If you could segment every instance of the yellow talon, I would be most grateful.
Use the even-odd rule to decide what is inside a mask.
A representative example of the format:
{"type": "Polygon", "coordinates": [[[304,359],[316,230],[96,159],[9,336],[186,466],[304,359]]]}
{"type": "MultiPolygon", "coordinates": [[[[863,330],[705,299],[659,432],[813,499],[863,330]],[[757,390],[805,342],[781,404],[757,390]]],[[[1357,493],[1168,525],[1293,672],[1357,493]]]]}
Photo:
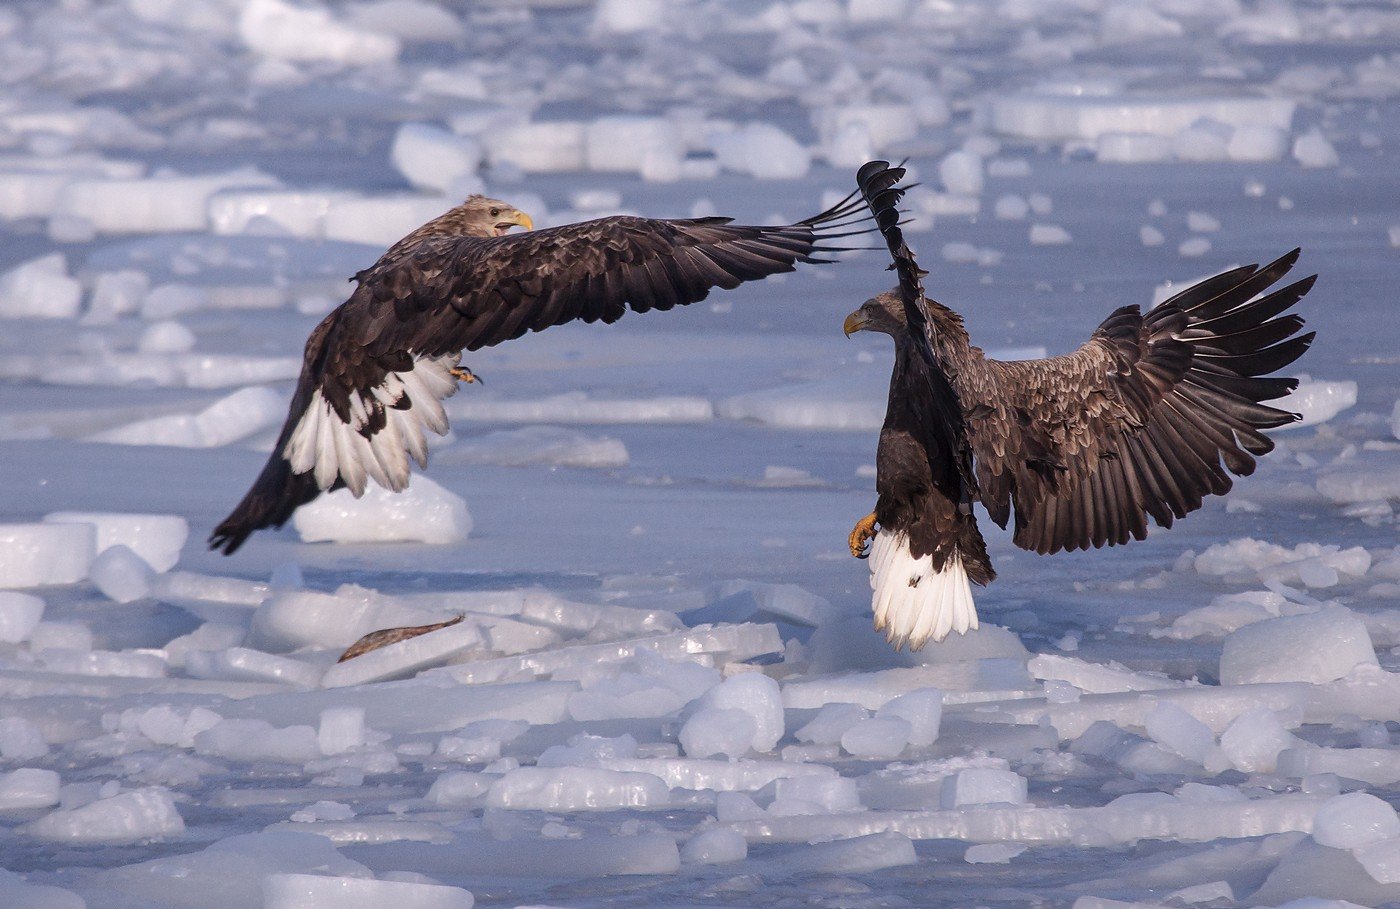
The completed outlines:
{"type": "Polygon", "coordinates": [[[852,556],[862,559],[867,558],[869,554],[867,548],[869,542],[875,535],[876,516],[873,512],[857,522],[849,536],[848,542],[852,556]]]}
{"type": "Polygon", "coordinates": [[[456,367],[449,370],[450,374],[459,381],[469,384],[476,383],[484,385],[484,381],[467,367],[456,367]]]}

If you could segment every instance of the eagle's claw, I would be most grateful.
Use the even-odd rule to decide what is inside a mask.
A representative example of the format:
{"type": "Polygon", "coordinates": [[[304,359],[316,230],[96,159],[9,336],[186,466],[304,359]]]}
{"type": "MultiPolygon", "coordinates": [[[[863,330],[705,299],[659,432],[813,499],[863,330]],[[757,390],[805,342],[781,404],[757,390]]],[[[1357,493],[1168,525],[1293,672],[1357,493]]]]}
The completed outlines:
{"type": "Polygon", "coordinates": [[[869,542],[875,535],[876,514],[873,512],[857,522],[849,536],[848,543],[852,556],[861,559],[869,558],[869,542]]]}
{"type": "Polygon", "coordinates": [[[475,383],[484,386],[484,380],[479,376],[474,373],[468,368],[459,366],[449,370],[450,374],[459,381],[469,384],[475,383]]]}

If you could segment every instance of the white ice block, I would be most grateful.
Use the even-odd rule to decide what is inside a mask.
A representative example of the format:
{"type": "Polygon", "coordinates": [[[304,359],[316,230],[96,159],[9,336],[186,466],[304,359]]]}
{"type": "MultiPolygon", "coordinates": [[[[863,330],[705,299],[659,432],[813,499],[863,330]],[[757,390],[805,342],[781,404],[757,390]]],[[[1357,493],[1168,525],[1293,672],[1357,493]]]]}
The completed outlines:
{"type": "Polygon", "coordinates": [[[0,524],[0,588],[23,588],[76,583],[85,579],[95,555],[97,530],[88,524],[66,525],[35,523],[31,524],[0,524]]]}

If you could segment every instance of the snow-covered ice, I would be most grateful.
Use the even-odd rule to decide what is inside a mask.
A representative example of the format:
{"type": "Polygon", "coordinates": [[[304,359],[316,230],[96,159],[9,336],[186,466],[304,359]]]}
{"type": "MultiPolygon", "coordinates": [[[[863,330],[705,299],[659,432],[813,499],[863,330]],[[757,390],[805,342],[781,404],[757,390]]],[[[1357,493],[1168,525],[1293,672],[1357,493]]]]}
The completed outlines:
{"type": "Polygon", "coordinates": [[[1400,548],[1400,400],[1393,298],[1400,107],[1400,23],[1386,4],[844,0],[438,4],[412,0],[90,0],[0,9],[0,250],[0,907],[178,907],[874,905],[1335,908],[1400,904],[1400,548]],[[544,227],[616,213],[787,224],[840,200],[869,156],[910,160],[907,229],[931,296],[956,309],[988,356],[1016,359],[1072,351],[1111,310],[1301,245],[1297,277],[1321,275],[1298,309],[1319,336],[1297,367],[1305,381],[1276,406],[1303,414],[1231,494],[1125,548],[1037,558],[982,520],[1000,578],[978,596],[983,628],[914,654],[892,652],[871,626],[864,567],[846,554],[846,532],[874,504],[873,467],[891,360],[885,338],[840,336],[843,315],[894,281],[879,250],[728,292],[674,313],[627,314],[616,326],[564,325],[465,358],[488,381],[451,399],[452,429],[404,495],[330,493],[226,560],[201,542],[244,492],[273,447],[310,333],[387,245],[476,191],[511,202],[544,227]],[[459,622],[335,663],[366,632],[448,622],[459,622]]]}

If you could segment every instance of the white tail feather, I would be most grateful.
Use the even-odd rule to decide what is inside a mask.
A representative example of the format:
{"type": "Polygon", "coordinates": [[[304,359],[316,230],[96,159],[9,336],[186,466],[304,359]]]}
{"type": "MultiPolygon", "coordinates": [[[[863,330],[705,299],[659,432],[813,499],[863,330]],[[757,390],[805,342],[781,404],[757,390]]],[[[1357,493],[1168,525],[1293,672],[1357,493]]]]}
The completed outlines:
{"type": "Polygon", "coordinates": [[[412,370],[388,374],[380,386],[352,394],[349,402],[350,422],[342,421],[318,388],[281,453],[296,474],[313,472],[320,489],[328,489],[339,477],[356,497],[361,496],[369,479],[397,493],[407,487],[410,473],[409,456],[423,468],[428,458],[424,428],[441,435],[448,431],[448,421],[441,401],[456,392],[457,382],[449,371],[460,363],[460,354],[416,359],[412,370]],[[367,439],[360,432],[370,418],[371,401],[386,406],[386,426],[367,439]],[[409,407],[400,410],[392,406],[406,396],[409,407]]]}
{"type": "Polygon", "coordinates": [[[890,643],[897,648],[907,645],[913,650],[921,649],[928,641],[940,642],[953,632],[964,633],[979,626],[969,580],[961,558],[956,553],[939,572],[933,569],[931,554],[916,559],[910,552],[908,537],[880,530],[873,539],[869,560],[875,628],[884,631],[890,643]]]}

